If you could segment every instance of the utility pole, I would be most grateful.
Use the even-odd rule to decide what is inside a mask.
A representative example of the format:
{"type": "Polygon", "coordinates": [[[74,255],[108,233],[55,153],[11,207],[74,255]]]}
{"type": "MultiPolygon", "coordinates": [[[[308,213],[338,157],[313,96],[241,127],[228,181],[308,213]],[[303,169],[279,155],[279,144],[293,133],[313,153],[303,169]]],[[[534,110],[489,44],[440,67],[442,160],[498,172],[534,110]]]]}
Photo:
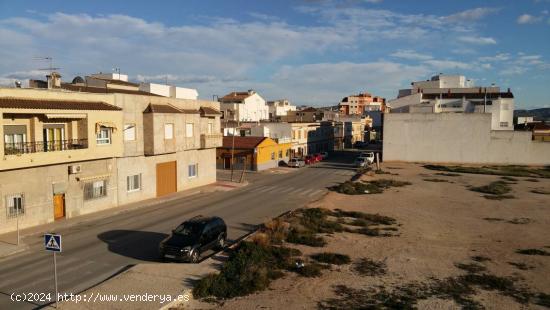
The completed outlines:
{"type": "Polygon", "coordinates": [[[19,247],[20,241],[20,235],[19,222],[20,208],[17,208],[17,216],[16,214],[17,220],[17,244],[19,247]]]}
{"type": "Polygon", "coordinates": [[[235,139],[236,129],[238,129],[240,127],[239,122],[237,119],[237,127],[233,127],[234,131],[233,129],[232,144],[231,161],[231,182],[233,181],[234,165],[234,159],[235,143],[235,139]]]}

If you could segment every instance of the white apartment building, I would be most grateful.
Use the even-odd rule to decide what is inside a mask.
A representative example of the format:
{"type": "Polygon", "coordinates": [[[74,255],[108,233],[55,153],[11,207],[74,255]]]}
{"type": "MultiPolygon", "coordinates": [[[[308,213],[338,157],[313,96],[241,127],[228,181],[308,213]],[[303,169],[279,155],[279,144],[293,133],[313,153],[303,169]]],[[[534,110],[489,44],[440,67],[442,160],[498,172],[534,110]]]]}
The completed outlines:
{"type": "Polygon", "coordinates": [[[397,98],[388,102],[388,106],[391,113],[488,113],[492,115],[491,130],[513,130],[514,97],[510,90],[506,92],[501,92],[499,87],[494,86],[488,87],[481,87],[473,86],[473,82],[460,75],[444,75],[440,74],[431,78],[431,80],[415,82],[411,83],[412,88],[400,90],[397,98]]]}
{"type": "Polygon", "coordinates": [[[161,96],[179,99],[183,99],[198,100],[198,93],[196,89],[178,87],[171,85],[166,85],[154,83],[140,83],[138,90],[161,96]]]}
{"type": "Polygon", "coordinates": [[[279,117],[284,116],[286,116],[289,111],[296,111],[296,106],[292,105],[287,99],[280,99],[282,100],[268,101],[267,103],[269,111],[269,119],[271,120],[275,120],[279,117]]]}
{"type": "Polygon", "coordinates": [[[253,90],[249,90],[245,92],[232,92],[224,96],[219,99],[222,117],[225,121],[256,122],[269,119],[269,109],[264,99],[257,93],[253,90]]]}

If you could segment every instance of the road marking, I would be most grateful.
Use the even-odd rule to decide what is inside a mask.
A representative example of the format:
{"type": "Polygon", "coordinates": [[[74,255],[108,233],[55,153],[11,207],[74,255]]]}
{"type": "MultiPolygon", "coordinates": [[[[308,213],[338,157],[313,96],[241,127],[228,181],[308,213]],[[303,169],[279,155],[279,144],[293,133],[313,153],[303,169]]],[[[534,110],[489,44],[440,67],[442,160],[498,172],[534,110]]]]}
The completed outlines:
{"type": "Polygon", "coordinates": [[[301,195],[303,194],[303,189],[299,188],[295,189],[287,194],[292,195],[298,194],[301,195]]]}
{"type": "Polygon", "coordinates": [[[307,195],[311,192],[315,190],[313,189],[307,189],[309,190],[305,190],[302,194],[303,195],[307,195]]]}
{"type": "Polygon", "coordinates": [[[280,193],[288,193],[295,190],[295,187],[284,187],[283,190],[280,191],[280,193]]]}
{"type": "Polygon", "coordinates": [[[308,196],[311,197],[315,196],[323,192],[324,190],[319,189],[309,194],[308,196]]]}

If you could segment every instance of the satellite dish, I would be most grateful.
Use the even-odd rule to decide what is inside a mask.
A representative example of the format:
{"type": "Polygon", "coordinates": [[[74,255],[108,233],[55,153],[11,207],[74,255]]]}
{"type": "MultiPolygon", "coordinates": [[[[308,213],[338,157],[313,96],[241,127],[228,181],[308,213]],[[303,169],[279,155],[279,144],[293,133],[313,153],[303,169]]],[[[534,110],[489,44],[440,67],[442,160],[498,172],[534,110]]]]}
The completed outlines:
{"type": "Polygon", "coordinates": [[[83,77],[77,76],[72,80],[72,84],[74,84],[85,83],[84,79],[82,78],[83,77]]]}
{"type": "Polygon", "coordinates": [[[15,87],[17,88],[21,88],[22,84],[21,81],[16,80],[15,83],[15,87]]]}

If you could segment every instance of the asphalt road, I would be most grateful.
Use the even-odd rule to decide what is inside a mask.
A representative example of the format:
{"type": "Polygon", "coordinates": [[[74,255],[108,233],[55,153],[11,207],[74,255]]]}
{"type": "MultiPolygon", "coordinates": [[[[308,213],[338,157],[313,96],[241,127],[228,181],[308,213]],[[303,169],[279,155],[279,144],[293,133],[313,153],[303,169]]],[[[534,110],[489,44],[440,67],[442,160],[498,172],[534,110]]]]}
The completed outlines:
{"type": "MultiPolygon", "coordinates": [[[[353,160],[353,153],[341,153],[324,162],[284,174],[252,173],[246,177],[252,183],[245,187],[230,191],[199,194],[119,214],[107,218],[87,222],[56,231],[63,235],[63,252],[57,255],[58,285],[60,293],[78,293],[101,282],[133,264],[158,261],[158,243],[168,235],[170,231],[187,218],[197,215],[214,215],[222,217],[228,225],[228,240],[235,240],[249,232],[258,225],[273,217],[302,206],[308,202],[319,198],[326,192],[328,187],[348,179],[354,174],[351,164],[353,160]]],[[[44,251],[42,243],[42,236],[32,236],[26,243],[30,245],[30,249],[22,253],[0,260],[0,309],[32,309],[48,303],[40,302],[12,302],[10,296],[14,293],[51,293],[54,297],[53,264],[52,254],[44,251]]]]}

